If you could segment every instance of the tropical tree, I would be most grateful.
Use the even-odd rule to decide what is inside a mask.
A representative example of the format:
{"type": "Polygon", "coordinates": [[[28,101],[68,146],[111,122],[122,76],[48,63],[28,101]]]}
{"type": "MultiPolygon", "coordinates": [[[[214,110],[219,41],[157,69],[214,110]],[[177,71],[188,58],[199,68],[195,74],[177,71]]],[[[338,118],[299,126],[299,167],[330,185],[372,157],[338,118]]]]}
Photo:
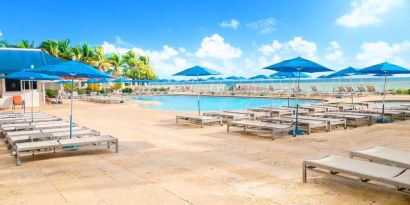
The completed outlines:
{"type": "Polygon", "coordinates": [[[115,77],[120,77],[123,73],[123,59],[121,55],[114,53],[112,53],[109,58],[109,61],[111,65],[109,71],[115,77]]]}
{"type": "Polygon", "coordinates": [[[34,41],[30,42],[26,40],[23,40],[19,42],[16,46],[18,48],[28,48],[26,49],[30,48],[34,48],[34,41]]]}
{"type": "Polygon", "coordinates": [[[80,60],[82,59],[83,51],[81,47],[79,46],[74,46],[76,47],[72,47],[70,50],[72,51],[70,51],[72,55],[72,58],[74,58],[74,60],[80,60]]]}
{"type": "Polygon", "coordinates": [[[95,48],[93,52],[94,54],[93,58],[90,61],[90,63],[97,67],[100,70],[104,71],[108,71],[108,70],[111,65],[110,61],[108,60],[107,59],[105,54],[104,51],[103,47],[99,46],[95,48]]]}
{"type": "Polygon", "coordinates": [[[85,63],[89,63],[92,59],[94,55],[94,53],[93,49],[89,44],[85,43],[84,43],[81,45],[82,51],[81,61],[85,63]]]}
{"type": "Polygon", "coordinates": [[[61,40],[57,41],[57,48],[59,53],[59,57],[64,59],[67,60],[71,60],[73,56],[72,49],[71,51],[70,45],[71,41],[68,39],[64,39],[66,40],[61,40]]]}
{"type": "Polygon", "coordinates": [[[59,54],[58,45],[57,41],[53,40],[44,40],[46,41],[42,41],[39,47],[39,48],[53,56],[58,57],[59,57],[59,54]]]}
{"type": "Polygon", "coordinates": [[[0,48],[3,48],[12,47],[12,45],[10,45],[7,41],[1,40],[0,41],[0,48]]]}

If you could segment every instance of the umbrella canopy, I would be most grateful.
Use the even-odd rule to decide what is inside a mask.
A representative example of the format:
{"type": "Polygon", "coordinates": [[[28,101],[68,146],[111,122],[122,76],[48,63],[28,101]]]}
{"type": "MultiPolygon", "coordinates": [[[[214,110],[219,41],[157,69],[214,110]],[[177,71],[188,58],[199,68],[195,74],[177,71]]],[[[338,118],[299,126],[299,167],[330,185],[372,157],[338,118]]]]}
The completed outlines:
{"type": "Polygon", "coordinates": [[[348,68],[343,69],[329,75],[326,77],[329,78],[342,77],[356,75],[361,74],[358,69],[352,67],[348,67],[348,68]]]}
{"type": "Polygon", "coordinates": [[[225,79],[232,80],[236,80],[240,78],[236,76],[230,76],[225,78],[225,79]]]}
{"type": "MultiPolygon", "coordinates": [[[[189,68],[175,74],[173,75],[176,76],[196,76],[197,78],[197,83],[199,86],[199,80],[200,82],[199,76],[219,75],[221,74],[220,72],[207,68],[199,66],[195,66],[190,68],[189,68]]],[[[200,93],[198,90],[197,99],[198,108],[198,112],[199,116],[201,114],[200,110],[200,93]]]]}
{"type": "Polygon", "coordinates": [[[270,78],[265,75],[258,75],[256,76],[251,77],[248,79],[253,80],[257,80],[268,79],[270,78]]]}
{"type": "Polygon", "coordinates": [[[384,76],[383,93],[383,98],[382,113],[381,118],[376,121],[383,123],[390,122],[390,121],[384,118],[384,111],[385,105],[384,105],[386,93],[385,92],[386,90],[387,76],[391,76],[395,74],[409,74],[410,70],[400,66],[386,62],[382,63],[367,67],[360,70],[359,69],[360,73],[365,74],[373,74],[381,76],[384,76]]]}
{"type": "Polygon", "coordinates": [[[299,72],[297,71],[311,73],[332,71],[332,70],[325,67],[312,61],[305,59],[301,57],[291,59],[287,60],[274,64],[264,68],[262,69],[266,69],[285,72],[299,72]]]}
{"type": "Polygon", "coordinates": [[[11,74],[4,76],[1,77],[4,78],[9,79],[24,80],[28,81],[45,80],[62,80],[57,76],[49,75],[45,74],[32,72],[25,71],[21,71],[19,72],[11,73],[11,74]]]}
{"type": "MultiPolygon", "coordinates": [[[[298,78],[298,72],[284,72],[278,71],[280,72],[277,72],[269,76],[269,77],[274,78],[282,77],[283,78],[298,78]]],[[[311,76],[304,73],[300,73],[300,78],[310,78],[311,76]]]]}
{"type": "Polygon", "coordinates": [[[113,78],[110,75],[95,68],[77,61],[68,61],[66,62],[60,63],[58,64],[45,66],[34,69],[33,68],[33,72],[42,73],[52,75],[69,77],[74,78],[113,78]]]}
{"type": "Polygon", "coordinates": [[[107,83],[112,82],[112,81],[106,78],[101,78],[103,79],[91,79],[84,82],[86,83],[107,83]]]}
{"type": "Polygon", "coordinates": [[[221,73],[217,71],[207,68],[199,66],[196,66],[189,68],[175,74],[173,75],[176,76],[203,76],[216,75],[220,75],[221,73]]]}
{"type": "Polygon", "coordinates": [[[128,79],[122,78],[118,78],[114,80],[111,82],[120,83],[130,83],[133,81],[128,79]]]}
{"type": "Polygon", "coordinates": [[[360,70],[359,71],[360,73],[365,74],[383,74],[381,75],[388,74],[409,74],[410,72],[410,70],[400,66],[386,62],[385,62],[383,63],[382,63],[367,67],[360,70]]]}
{"type": "Polygon", "coordinates": [[[295,130],[294,128],[293,133],[294,137],[296,135],[303,134],[302,130],[298,130],[298,110],[299,104],[298,106],[299,90],[299,81],[301,72],[315,73],[318,72],[325,72],[332,71],[332,70],[312,61],[305,59],[301,57],[291,59],[282,61],[264,68],[262,69],[267,69],[282,72],[297,72],[298,74],[298,82],[296,98],[296,109],[295,130]]]}
{"type": "Polygon", "coordinates": [[[62,80],[57,82],[59,84],[71,84],[72,82],[68,80],[62,80]]]}

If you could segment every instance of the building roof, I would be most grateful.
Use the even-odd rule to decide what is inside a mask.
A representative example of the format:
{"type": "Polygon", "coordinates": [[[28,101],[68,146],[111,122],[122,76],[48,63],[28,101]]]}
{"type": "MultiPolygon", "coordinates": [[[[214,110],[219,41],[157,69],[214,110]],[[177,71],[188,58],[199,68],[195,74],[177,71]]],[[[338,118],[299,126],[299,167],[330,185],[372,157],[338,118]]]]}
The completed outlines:
{"type": "Polygon", "coordinates": [[[0,48],[0,74],[7,74],[31,68],[31,65],[34,65],[34,67],[41,67],[41,66],[57,64],[62,62],[61,60],[48,54],[44,52],[39,49],[31,49],[9,48],[0,48]]]}

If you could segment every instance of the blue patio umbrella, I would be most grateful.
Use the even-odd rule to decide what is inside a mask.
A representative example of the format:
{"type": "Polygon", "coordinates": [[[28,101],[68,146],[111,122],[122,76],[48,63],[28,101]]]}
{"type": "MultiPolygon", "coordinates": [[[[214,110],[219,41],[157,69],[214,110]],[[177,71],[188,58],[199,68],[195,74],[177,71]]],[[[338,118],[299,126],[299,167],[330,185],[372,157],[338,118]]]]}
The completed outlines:
{"type": "Polygon", "coordinates": [[[10,79],[20,80],[25,81],[29,81],[30,85],[31,95],[31,105],[32,119],[32,123],[33,121],[33,107],[34,107],[33,103],[34,99],[33,94],[33,81],[46,80],[51,81],[58,80],[62,80],[57,76],[53,76],[45,74],[39,73],[30,72],[26,70],[25,71],[21,71],[9,74],[10,75],[3,76],[3,78],[10,79]]]}
{"type": "Polygon", "coordinates": [[[265,75],[257,75],[249,78],[251,80],[259,80],[268,79],[270,78],[265,75]]]}
{"type": "Polygon", "coordinates": [[[71,84],[71,81],[69,80],[60,80],[62,81],[58,81],[57,84],[71,84]]]}
{"type": "MultiPolygon", "coordinates": [[[[189,68],[175,74],[173,75],[176,76],[196,76],[197,78],[197,82],[199,88],[199,76],[219,75],[221,74],[220,72],[207,68],[199,66],[196,66],[189,68]]],[[[200,93],[198,89],[197,101],[198,109],[198,113],[200,116],[200,93]]]]}
{"type": "Polygon", "coordinates": [[[378,119],[378,122],[384,123],[388,123],[390,121],[386,119],[384,119],[385,103],[386,87],[387,80],[387,76],[391,76],[395,74],[410,74],[410,70],[400,66],[386,62],[378,64],[374,65],[359,70],[360,73],[365,74],[374,74],[379,75],[384,77],[383,92],[383,100],[382,111],[382,115],[380,119],[378,119]]]}
{"type": "Polygon", "coordinates": [[[73,98],[74,78],[112,78],[112,76],[95,68],[77,61],[68,61],[62,63],[40,67],[32,70],[34,72],[41,73],[63,77],[70,77],[72,86],[71,92],[70,113],[70,140],[72,137],[72,125],[73,123],[72,116],[73,98]]]}
{"type": "Polygon", "coordinates": [[[232,80],[237,80],[240,78],[236,76],[228,76],[230,77],[226,77],[225,79],[232,80]]]}
{"type": "Polygon", "coordinates": [[[311,76],[301,72],[299,77],[299,75],[298,72],[282,72],[280,71],[275,73],[269,76],[272,78],[275,77],[280,77],[294,79],[299,78],[297,77],[304,78],[311,78],[311,76]]]}
{"type": "Polygon", "coordinates": [[[297,86],[296,105],[296,110],[295,129],[293,130],[293,134],[294,136],[299,135],[303,135],[304,133],[300,130],[298,130],[298,112],[299,106],[298,102],[299,98],[299,93],[300,73],[303,72],[311,73],[322,72],[327,72],[332,71],[332,70],[312,61],[305,59],[301,57],[291,59],[287,60],[274,64],[264,68],[262,69],[267,69],[282,72],[297,72],[298,76],[297,80],[298,82],[297,86]]]}
{"type": "Polygon", "coordinates": [[[127,79],[123,78],[118,78],[114,80],[111,82],[118,83],[132,83],[132,80],[127,79]]]}
{"type": "Polygon", "coordinates": [[[361,74],[358,69],[351,67],[347,67],[347,68],[340,70],[331,74],[325,77],[330,78],[341,78],[345,77],[350,76],[350,82],[351,92],[350,90],[351,97],[352,109],[354,109],[354,97],[353,93],[352,78],[353,75],[357,75],[361,74]]]}

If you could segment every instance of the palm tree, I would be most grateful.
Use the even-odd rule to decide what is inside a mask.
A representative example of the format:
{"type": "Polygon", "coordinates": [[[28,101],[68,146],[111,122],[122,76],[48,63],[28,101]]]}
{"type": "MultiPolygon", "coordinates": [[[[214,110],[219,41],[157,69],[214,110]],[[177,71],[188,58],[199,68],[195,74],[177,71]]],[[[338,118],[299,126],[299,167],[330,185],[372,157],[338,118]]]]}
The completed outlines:
{"type": "Polygon", "coordinates": [[[73,55],[72,51],[70,47],[70,40],[68,39],[64,39],[66,40],[61,40],[57,41],[57,46],[59,54],[59,57],[62,58],[66,60],[68,60],[72,59],[73,55]]]}
{"type": "Polygon", "coordinates": [[[110,70],[113,76],[118,77],[122,75],[123,71],[123,66],[122,66],[124,62],[123,63],[123,58],[118,54],[114,53],[109,57],[109,61],[111,65],[110,70]]]}
{"type": "Polygon", "coordinates": [[[14,47],[8,43],[8,42],[4,40],[0,40],[0,48],[3,48],[14,47]]]}
{"type": "Polygon", "coordinates": [[[34,42],[33,40],[30,44],[30,42],[26,40],[23,40],[19,42],[16,46],[18,48],[26,48],[26,49],[30,48],[34,48],[34,42]]]}
{"type": "Polygon", "coordinates": [[[97,67],[100,70],[107,71],[108,69],[111,65],[109,61],[106,58],[103,47],[99,46],[95,48],[93,52],[94,54],[93,58],[91,60],[90,58],[90,63],[97,67]]]}
{"type": "Polygon", "coordinates": [[[82,56],[83,52],[81,47],[77,46],[73,47],[72,46],[70,53],[71,51],[72,57],[73,58],[75,59],[73,60],[81,60],[82,58],[82,56]]]}
{"type": "Polygon", "coordinates": [[[57,41],[53,40],[44,40],[46,41],[42,41],[39,47],[41,49],[53,56],[58,57],[59,57],[59,54],[58,45],[57,41]]]}
{"type": "Polygon", "coordinates": [[[94,56],[93,49],[89,44],[85,43],[83,43],[81,47],[82,49],[82,54],[81,61],[84,63],[89,63],[89,62],[92,58],[94,56]]]}

